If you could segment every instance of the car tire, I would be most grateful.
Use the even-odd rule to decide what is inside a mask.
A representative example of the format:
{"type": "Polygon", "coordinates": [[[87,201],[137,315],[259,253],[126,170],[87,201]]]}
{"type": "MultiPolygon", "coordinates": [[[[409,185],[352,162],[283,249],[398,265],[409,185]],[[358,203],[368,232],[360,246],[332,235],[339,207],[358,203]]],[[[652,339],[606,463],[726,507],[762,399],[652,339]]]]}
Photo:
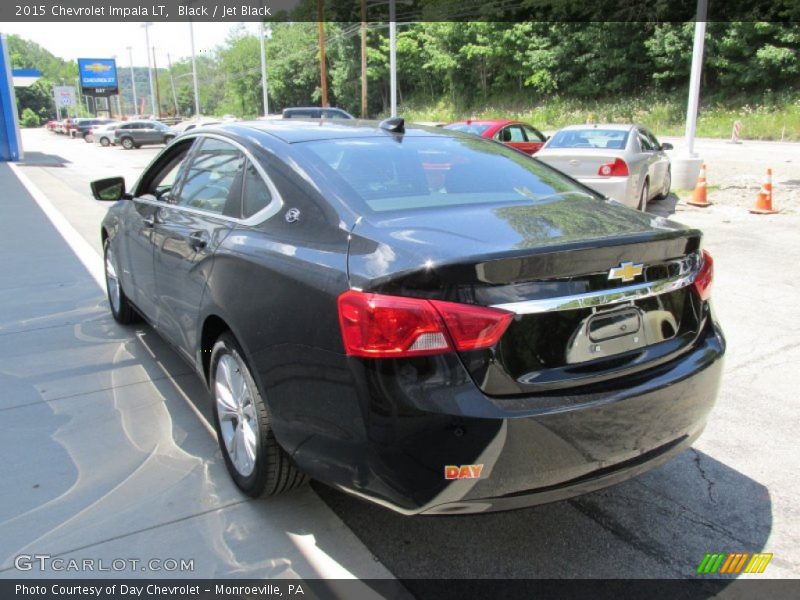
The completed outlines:
{"type": "Polygon", "coordinates": [[[84,135],[83,133],[83,140],[87,143],[91,143],[89,139],[90,134],[89,133],[85,133],[84,135]]]}
{"type": "Polygon", "coordinates": [[[641,211],[646,211],[647,206],[648,202],[649,190],[649,180],[646,178],[641,191],[639,199],[638,208],[641,211]]]}
{"type": "Polygon", "coordinates": [[[298,470],[289,456],[278,444],[271,427],[271,414],[259,391],[246,362],[241,347],[230,332],[225,332],[217,340],[212,349],[209,374],[209,386],[212,398],[212,412],[220,448],[230,475],[239,489],[248,496],[259,497],[274,496],[298,487],[307,482],[307,476],[298,470]]]}
{"type": "Polygon", "coordinates": [[[121,139],[121,144],[124,149],[128,150],[132,149],[136,147],[132,139],[128,137],[126,137],[121,139]]]}
{"type": "Polygon", "coordinates": [[[104,250],[104,263],[107,295],[112,315],[115,321],[121,324],[125,325],[133,323],[139,320],[139,315],[130,303],[122,288],[117,274],[118,272],[115,259],[115,255],[110,245],[110,240],[108,237],[103,244],[104,250]]]}
{"type": "Polygon", "coordinates": [[[109,139],[105,137],[102,137],[99,141],[100,145],[103,147],[107,147],[112,144],[111,143],[109,139]]]}
{"type": "Polygon", "coordinates": [[[664,183],[661,191],[657,197],[657,199],[663,199],[668,197],[670,193],[671,187],[671,169],[668,169],[664,179],[664,183]]]}

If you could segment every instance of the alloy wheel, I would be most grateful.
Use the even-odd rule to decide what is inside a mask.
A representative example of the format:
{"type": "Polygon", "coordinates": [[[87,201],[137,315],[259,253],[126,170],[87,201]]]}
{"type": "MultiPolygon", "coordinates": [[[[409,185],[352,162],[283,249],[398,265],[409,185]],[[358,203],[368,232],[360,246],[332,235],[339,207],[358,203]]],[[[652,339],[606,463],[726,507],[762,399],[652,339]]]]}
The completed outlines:
{"type": "Polygon", "coordinates": [[[121,306],[121,291],[114,263],[114,257],[112,249],[109,246],[106,251],[105,267],[105,271],[108,293],[112,308],[115,314],[119,314],[121,306]]]}
{"type": "Polygon", "coordinates": [[[225,353],[218,361],[215,374],[215,401],[220,430],[226,450],[231,462],[239,474],[246,477],[252,473],[256,463],[258,443],[258,424],[252,395],[242,372],[245,367],[230,353],[225,353]]]}

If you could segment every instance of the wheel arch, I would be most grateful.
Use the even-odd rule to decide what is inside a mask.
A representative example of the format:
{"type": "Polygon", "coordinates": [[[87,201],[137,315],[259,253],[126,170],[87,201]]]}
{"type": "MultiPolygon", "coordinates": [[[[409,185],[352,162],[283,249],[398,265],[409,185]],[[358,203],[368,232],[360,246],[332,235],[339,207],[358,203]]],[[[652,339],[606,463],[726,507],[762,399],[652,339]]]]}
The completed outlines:
{"type": "Polygon", "coordinates": [[[211,355],[214,344],[221,334],[227,331],[236,337],[231,328],[223,318],[216,314],[211,314],[205,317],[201,330],[199,347],[200,357],[200,364],[206,383],[210,382],[210,369],[211,355]]]}

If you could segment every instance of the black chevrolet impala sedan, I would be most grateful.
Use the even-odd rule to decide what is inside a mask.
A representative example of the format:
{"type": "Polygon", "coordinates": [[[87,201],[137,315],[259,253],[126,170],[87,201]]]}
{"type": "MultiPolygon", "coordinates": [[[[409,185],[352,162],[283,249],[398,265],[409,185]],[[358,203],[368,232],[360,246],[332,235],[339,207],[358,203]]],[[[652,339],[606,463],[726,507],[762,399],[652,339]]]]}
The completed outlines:
{"type": "Polygon", "coordinates": [[[97,200],[115,201],[102,225],[108,298],[114,318],[122,324],[143,317],[190,362],[209,387],[220,448],[232,478],[244,493],[255,496],[279,494],[311,478],[407,514],[450,514],[508,509],[561,499],[607,486],[651,469],[687,448],[701,434],[718,391],[725,341],[709,304],[713,259],[701,246],[701,232],[619,205],[535,159],[492,141],[435,128],[408,126],[399,118],[380,123],[268,121],[199,128],[167,145],[128,193],[121,177],[92,183],[97,200]]]}

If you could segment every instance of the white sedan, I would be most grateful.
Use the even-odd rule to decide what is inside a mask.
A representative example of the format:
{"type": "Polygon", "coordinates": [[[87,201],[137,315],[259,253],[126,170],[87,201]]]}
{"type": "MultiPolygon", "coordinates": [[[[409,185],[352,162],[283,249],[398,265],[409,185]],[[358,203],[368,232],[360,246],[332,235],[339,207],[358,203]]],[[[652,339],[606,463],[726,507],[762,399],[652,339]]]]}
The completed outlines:
{"type": "Polygon", "coordinates": [[[672,144],[661,144],[651,132],[640,125],[605,124],[568,126],[555,133],[537,154],[536,158],[554,167],[604,195],[632,207],[645,210],[649,200],[668,196],[670,191],[671,181],[670,159],[664,151],[672,149],[672,144]]]}

